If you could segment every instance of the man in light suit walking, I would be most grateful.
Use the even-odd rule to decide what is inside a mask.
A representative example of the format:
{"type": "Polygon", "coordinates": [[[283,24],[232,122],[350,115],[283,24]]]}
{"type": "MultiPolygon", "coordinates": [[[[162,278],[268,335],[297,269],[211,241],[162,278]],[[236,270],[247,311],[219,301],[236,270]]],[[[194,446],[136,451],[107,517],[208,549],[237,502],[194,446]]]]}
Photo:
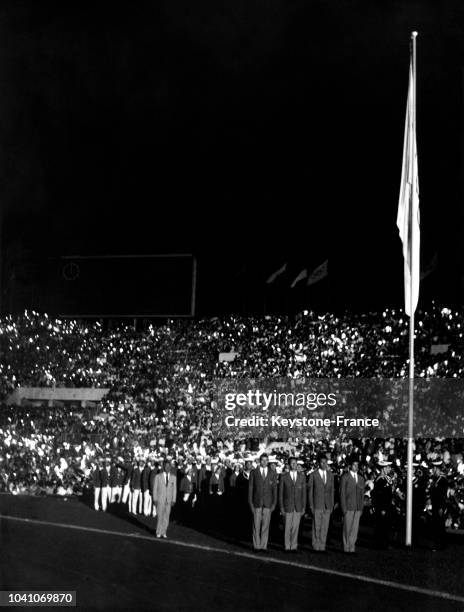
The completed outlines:
{"type": "Polygon", "coordinates": [[[267,552],[267,548],[271,515],[277,503],[277,477],[275,471],[271,470],[268,465],[268,455],[264,452],[260,458],[260,465],[251,472],[249,480],[248,493],[248,500],[250,508],[253,514],[253,546],[255,551],[267,552]]]}
{"type": "Polygon", "coordinates": [[[177,478],[171,471],[171,466],[170,461],[166,460],[163,463],[163,470],[155,476],[153,487],[153,502],[156,507],[157,515],[156,538],[167,538],[166,534],[169,524],[170,512],[176,501],[177,487],[177,478]]]}
{"type": "Polygon", "coordinates": [[[358,472],[359,465],[356,457],[349,460],[349,471],[342,476],[340,484],[340,504],[343,515],[343,545],[345,553],[355,553],[355,545],[357,540],[359,525],[359,521],[363,510],[365,485],[364,478],[358,472]]]}
{"type": "Polygon", "coordinates": [[[297,472],[297,461],[295,457],[290,457],[289,462],[289,471],[281,476],[279,491],[279,504],[281,513],[284,517],[285,529],[284,541],[285,543],[285,551],[290,552],[296,552],[298,543],[298,534],[301,517],[304,515],[306,506],[306,477],[303,471],[297,472]]]}
{"type": "Polygon", "coordinates": [[[312,545],[314,550],[323,553],[326,549],[327,534],[329,526],[330,518],[334,505],[334,480],[332,472],[328,469],[327,462],[327,458],[325,454],[320,454],[318,458],[318,468],[310,474],[308,485],[308,503],[313,517],[312,532],[312,545]]]}

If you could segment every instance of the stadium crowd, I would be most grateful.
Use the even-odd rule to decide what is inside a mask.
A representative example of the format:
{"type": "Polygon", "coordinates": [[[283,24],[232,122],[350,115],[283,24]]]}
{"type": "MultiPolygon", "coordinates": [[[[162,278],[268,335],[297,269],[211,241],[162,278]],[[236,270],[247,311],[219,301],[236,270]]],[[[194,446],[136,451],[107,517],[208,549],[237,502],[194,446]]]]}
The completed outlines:
{"type": "MultiPolygon", "coordinates": [[[[379,314],[335,316],[304,313],[294,319],[280,316],[212,318],[195,321],[172,321],[138,331],[129,326],[53,319],[31,311],[20,317],[7,316],[0,319],[0,490],[16,494],[80,495],[95,487],[95,473],[100,474],[107,464],[123,471],[141,461],[154,473],[166,457],[179,475],[178,484],[190,469],[203,469],[215,486],[208,494],[230,493],[239,475],[247,473],[264,450],[270,450],[275,471],[284,472],[288,456],[296,456],[300,470],[310,473],[321,453],[326,455],[332,472],[339,477],[347,468],[348,457],[357,456],[366,482],[365,500],[368,508],[381,461],[390,462],[394,514],[400,522],[404,515],[406,442],[398,438],[351,438],[343,436],[326,439],[311,434],[299,439],[255,439],[244,435],[232,438],[215,434],[214,379],[219,378],[391,378],[407,376],[408,322],[402,311],[387,310],[379,314]],[[83,406],[7,405],[5,399],[19,386],[74,387],[102,387],[110,390],[100,404],[83,406]],[[226,352],[229,358],[221,361],[218,354],[226,352]]],[[[434,305],[426,312],[418,313],[416,321],[416,376],[424,378],[462,378],[464,370],[464,314],[434,305]]],[[[416,478],[425,486],[421,511],[425,517],[431,508],[429,493],[434,463],[439,459],[448,482],[446,521],[448,528],[464,528],[464,488],[463,435],[420,438],[415,441],[416,478]]],[[[146,513],[142,494],[135,504],[131,482],[126,497],[132,511],[146,513]]],[[[120,490],[98,500],[100,508],[117,495],[121,501],[124,482],[119,482],[120,490]]],[[[458,433],[463,431],[461,420],[453,428],[458,433]]]]}

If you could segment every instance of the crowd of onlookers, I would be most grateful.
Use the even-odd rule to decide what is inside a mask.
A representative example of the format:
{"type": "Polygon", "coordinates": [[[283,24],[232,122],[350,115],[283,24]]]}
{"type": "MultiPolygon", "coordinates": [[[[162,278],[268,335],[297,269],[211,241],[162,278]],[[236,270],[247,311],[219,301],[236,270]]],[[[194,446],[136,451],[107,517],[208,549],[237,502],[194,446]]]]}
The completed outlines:
{"type": "MultiPolygon", "coordinates": [[[[103,457],[148,458],[155,462],[168,455],[179,467],[191,457],[200,457],[203,464],[217,460],[227,469],[242,471],[245,456],[273,445],[278,461],[296,453],[304,469],[310,470],[319,451],[326,452],[334,471],[343,471],[347,456],[358,452],[369,487],[376,475],[375,461],[379,456],[388,457],[393,463],[399,513],[403,512],[406,445],[402,439],[345,438],[323,439],[310,437],[282,440],[217,437],[214,427],[216,405],[213,400],[214,379],[247,377],[376,378],[405,377],[408,371],[408,319],[401,311],[387,310],[383,313],[339,316],[304,313],[297,317],[267,316],[259,318],[233,316],[193,321],[172,321],[156,326],[149,324],[137,330],[128,325],[51,319],[43,314],[28,312],[19,317],[5,316],[0,321],[0,490],[19,493],[72,495],[83,493],[88,486],[93,462],[103,457]],[[5,405],[6,397],[18,386],[77,387],[102,387],[110,390],[101,403],[84,406],[5,405]],[[220,352],[228,354],[224,360],[219,359],[220,352]]],[[[462,378],[464,370],[464,313],[433,305],[428,311],[416,314],[416,376],[426,378],[462,378]]],[[[416,441],[415,459],[427,477],[430,462],[439,455],[445,460],[444,471],[449,480],[448,526],[464,528],[464,492],[463,435],[450,438],[424,438],[416,441]]],[[[455,431],[463,431],[459,420],[455,431]]]]}

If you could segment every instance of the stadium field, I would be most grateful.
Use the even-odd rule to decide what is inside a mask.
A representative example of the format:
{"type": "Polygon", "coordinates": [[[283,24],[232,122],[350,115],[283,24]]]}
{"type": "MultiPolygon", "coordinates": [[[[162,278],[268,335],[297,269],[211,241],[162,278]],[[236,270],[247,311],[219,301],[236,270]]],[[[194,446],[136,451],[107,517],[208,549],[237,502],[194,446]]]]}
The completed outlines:
{"type": "Polygon", "coordinates": [[[423,610],[464,610],[464,588],[460,576],[464,561],[464,542],[461,536],[453,536],[446,551],[433,553],[424,546],[409,552],[398,547],[382,553],[371,548],[369,530],[363,529],[357,556],[343,555],[335,536],[327,556],[310,551],[309,532],[304,532],[302,553],[287,556],[277,542],[267,555],[254,555],[248,542],[230,542],[216,534],[199,532],[177,524],[171,525],[168,540],[156,540],[153,534],[154,519],[94,511],[77,498],[63,499],[0,495],[1,588],[5,590],[76,590],[78,609],[188,610],[223,609],[248,610],[397,610],[416,608],[423,610]]]}

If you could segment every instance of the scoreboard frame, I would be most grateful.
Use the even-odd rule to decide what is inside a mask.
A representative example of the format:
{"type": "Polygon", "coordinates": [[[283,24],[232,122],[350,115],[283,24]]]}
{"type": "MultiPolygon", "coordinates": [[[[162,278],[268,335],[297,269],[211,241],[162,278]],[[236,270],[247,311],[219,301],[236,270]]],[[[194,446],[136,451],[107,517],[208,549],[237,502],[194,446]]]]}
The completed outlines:
{"type": "Polygon", "coordinates": [[[190,313],[180,314],[164,313],[160,314],[156,313],[129,314],[85,313],[73,313],[69,314],[60,313],[58,317],[64,319],[97,319],[101,318],[112,319],[122,319],[126,318],[130,319],[175,318],[191,318],[195,317],[196,311],[197,273],[197,258],[191,253],[164,253],[160,254],[146,254],[112,255],[108,254],[102,255],[70,255],[60,256],[63,266],[68,262],[77,262],[80,260],[92,260],[119,259],[123,260],[134,259],[162,259],[188,258],[192,260],[191,281],[191,288],[190,309],[190,313]]]}

